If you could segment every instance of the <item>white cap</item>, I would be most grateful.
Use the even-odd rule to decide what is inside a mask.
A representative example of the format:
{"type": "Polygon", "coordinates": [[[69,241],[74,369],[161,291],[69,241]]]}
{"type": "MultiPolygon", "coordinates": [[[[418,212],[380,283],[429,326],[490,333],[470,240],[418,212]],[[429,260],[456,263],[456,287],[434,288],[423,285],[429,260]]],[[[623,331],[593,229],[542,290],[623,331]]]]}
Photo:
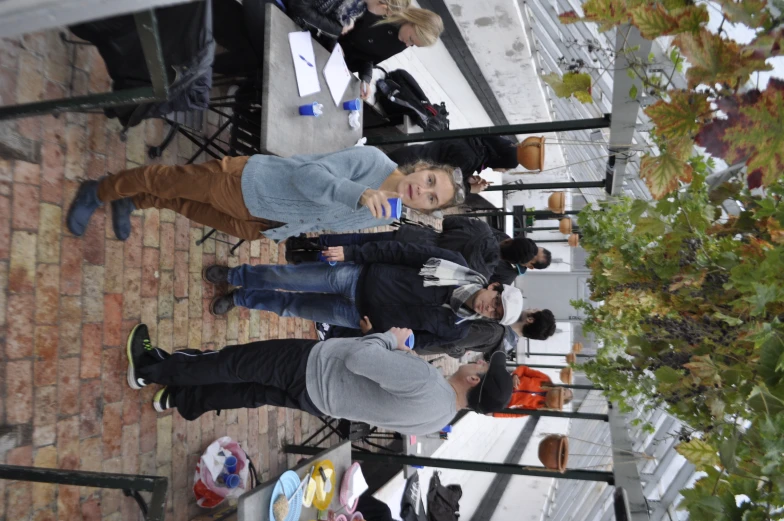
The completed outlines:
{"type": "Polygon", "coordinates": [[[515,287],[507,285],[503,285],[502,299],[504,310],[504,314],[500,322],[503,325],[511,325],[518,321],[523,309],[523,299],[521,291],[515,287]]]}

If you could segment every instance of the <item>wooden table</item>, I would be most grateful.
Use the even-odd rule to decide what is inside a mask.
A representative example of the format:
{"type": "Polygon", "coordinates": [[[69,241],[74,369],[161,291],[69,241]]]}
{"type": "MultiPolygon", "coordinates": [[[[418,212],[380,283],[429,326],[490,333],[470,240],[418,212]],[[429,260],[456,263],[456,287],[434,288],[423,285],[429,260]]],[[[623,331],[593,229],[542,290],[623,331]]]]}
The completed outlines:
{"type": "MultiPolygon", "coordinates": [[[[352,463],[351,458],[351,445],[349,441],[345,441],[320,453],[312,458],[306,460],[291,470],[295,471],[302,480],[315,462],[328,458],[334,465],[336,476],[336,489],[329,509],[336,510],[340,509],[339,495],[342,478],[352,463]]],[[[237,510],[238,514],[238,521],[275,521],[269,519],[269,507],[273,490],[278,480],[278,475],[273,479],[260,485],[239,497],[237,510]]],[[[301,521],[315,520],[317,516],[317,509],[311,508],[302,508],[301,521]]]]}
{"type": "Polygon", "coordinates": [[[313,44],[321,89],[319,93],[300,98],[287,34],[303,30],[273,4],[266,4],[265,43],[263,62],[262,100],[261,115],[261,140],[260,149],[262,153],[286,157],[298,154],[313,154],[333,152],[353,146],[362,136],[362,129],[350,129],[348,122],[349,112],[342,108],[342,102],[359,97],[360,81],[353,76],[339,106],[335,105],[322,71],[330,55],[328,51],[313,39],[313,44]],[[306,117],[298,115],[299,106],[317,101],[325,107],[321,117],[306,117]]]}

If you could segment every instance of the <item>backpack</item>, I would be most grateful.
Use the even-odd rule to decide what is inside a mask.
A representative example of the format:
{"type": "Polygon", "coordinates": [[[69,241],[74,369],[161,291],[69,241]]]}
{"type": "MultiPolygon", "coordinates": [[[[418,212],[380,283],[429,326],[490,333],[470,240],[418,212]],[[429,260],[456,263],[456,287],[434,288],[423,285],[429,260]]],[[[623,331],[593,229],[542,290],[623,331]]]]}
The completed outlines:
{"type": "Polygon", "coordinates": [[[428,521],[421,495],[421,490],[418,472],[415,472],[407,479],[403,495],[401,499],[401,503],[400,516],[403,521],[428,521]]]}
{"type": "Polygon", "coordinates": [[[399,69],[388,72],[378,67],[387,74],[385,79],[379,79],[376,84],[380,95],[377,98],[388,115],[407,115],[413,119],[415,123],[426,131],[432,131],[449,130],[448,112],[443,101],[437,105],[433,105],[426,96],[417,82],[407,71],[399,69]]]}
{"type": "Polygon", "coordinates": [[[427,500],[428,521],[458,521],[460,515],[459,510],[459,501],[462,496],[462,489],[460,485],[453,485],[443,486],[440,481],[439,473],[435,471],[431,479],[427,500]]]}

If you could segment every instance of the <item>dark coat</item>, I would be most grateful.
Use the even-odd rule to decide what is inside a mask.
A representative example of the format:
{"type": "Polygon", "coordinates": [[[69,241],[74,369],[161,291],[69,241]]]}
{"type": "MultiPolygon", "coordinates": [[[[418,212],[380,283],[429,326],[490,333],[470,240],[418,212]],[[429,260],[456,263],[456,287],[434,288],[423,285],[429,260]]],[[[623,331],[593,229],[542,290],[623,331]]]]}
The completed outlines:
{"type": "Polygon", "coordinates": [[[399,25],[387,24],[374,25],[384,19],[380,16],[367,12],[357,20],[353,29],[348,33],[340,37],[338,41],[344,52],[347,65],[350,71],[358,73],[361,80],[369,84],[372,79],[372,72],[373,66],[405,50],[407,46],[398,39],[399,25]]]}
{"type": "Polygon", "coordinates": [[[504,350],[504,339],[507,334],[507,327],[495,322],[475,320],[471,324],[468,335],[458,341],[420,349],[418,345],[415,344],[416,351],[420,354],[446,354],[454,358],[459,358],[463,356],[466,351],[477,351],[485,353],[491,353],[504,350]]]}
{"type": "Polygon", "coordinates": [[[459,253],[423,245],[407,244],[395,241],[379,241],[352,248],[354,263],[365,265],[360,276],[357,289],[357,306],[361,315],[369,318],[375,331],[386,331],[392,327],[410,328],[414,331],[416,347],[426,347],[459,340],[468,334],[471,321],[463,321],[457,324],[460,319],[450,308],[443,305],[449,303],[454,286],[423,286],[423,277],[418,273],[430,258],[440,258],[465,266],[466,262],[459,253]]]}
{"type": "Polygon", "coordinates": [[[285,0],[289,17],[302,27],[311,31],[315,36],[334,40],[340,37],[343,27],[339,18],[339,12],[345,8],[343,4],[351,4],[355,0],[285,0]]]}
{"type": "MultiPolygon", "coordinates": [[[[518,271],[517,267],[505,261],[499,259],[499,262],[494,267],[494,272],[490,278],[490,282],[499,282],[508,285],[513,285],[517,276],[521,274],[520,271],[525,272],[526,268],[522,268],[518,271]]],[[[501,231],[493,229],[494,237],[498,244],[505,240],[511,238],[507,234],[501,231]]]]}
{"type": "Polygon", "coordinates": [[[434,230],[414,225],[402,225],[395,234],[395,240],[403,242],[429,245],[460,253],[467,262],[470,268],[480,273],[489,279],[500,259],[499,254],[499,246],[491,227],[481,220],[468,217],[446,217],[443,221],[443,231],[440,233],[434,230]]]}
{"type": "Polygon", "coordinates": [[[517,166],[516,151],[513,142],[506,138],[498,136],[490,136],[478,138],[466,138],[435,141],[424,144],[407,146],[402,147],[388,154],[391,159],[401,165],[412,163],[422,160],[461,168],[464,178],[465,189],[470,193],[470,186],[468,179],[485,168],[513,168],[517,166]]]}

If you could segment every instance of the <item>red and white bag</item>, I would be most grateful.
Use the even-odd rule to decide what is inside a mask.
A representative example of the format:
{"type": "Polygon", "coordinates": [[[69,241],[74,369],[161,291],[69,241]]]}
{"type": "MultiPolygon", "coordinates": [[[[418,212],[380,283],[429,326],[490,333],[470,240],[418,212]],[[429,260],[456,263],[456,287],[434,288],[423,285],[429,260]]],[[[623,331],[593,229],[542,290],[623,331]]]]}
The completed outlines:
{"type": "Polygon", "coordinates": [[[238,497],[255,485],[249,481],[257,479],[255,469],[251,461],[237,442],[226,436],[216,440],[208,446],[197,464],[195,473],[193,490],[199,506],[205,508],[213,508],[222,503],[226,497],[238,497]],[[230,489],[219,485],[215,482],[222,469],[222,464],[215,457],[220,451],[229,452],[237,458],[237,473],[240,478],[240,486],[230,489]]]}

